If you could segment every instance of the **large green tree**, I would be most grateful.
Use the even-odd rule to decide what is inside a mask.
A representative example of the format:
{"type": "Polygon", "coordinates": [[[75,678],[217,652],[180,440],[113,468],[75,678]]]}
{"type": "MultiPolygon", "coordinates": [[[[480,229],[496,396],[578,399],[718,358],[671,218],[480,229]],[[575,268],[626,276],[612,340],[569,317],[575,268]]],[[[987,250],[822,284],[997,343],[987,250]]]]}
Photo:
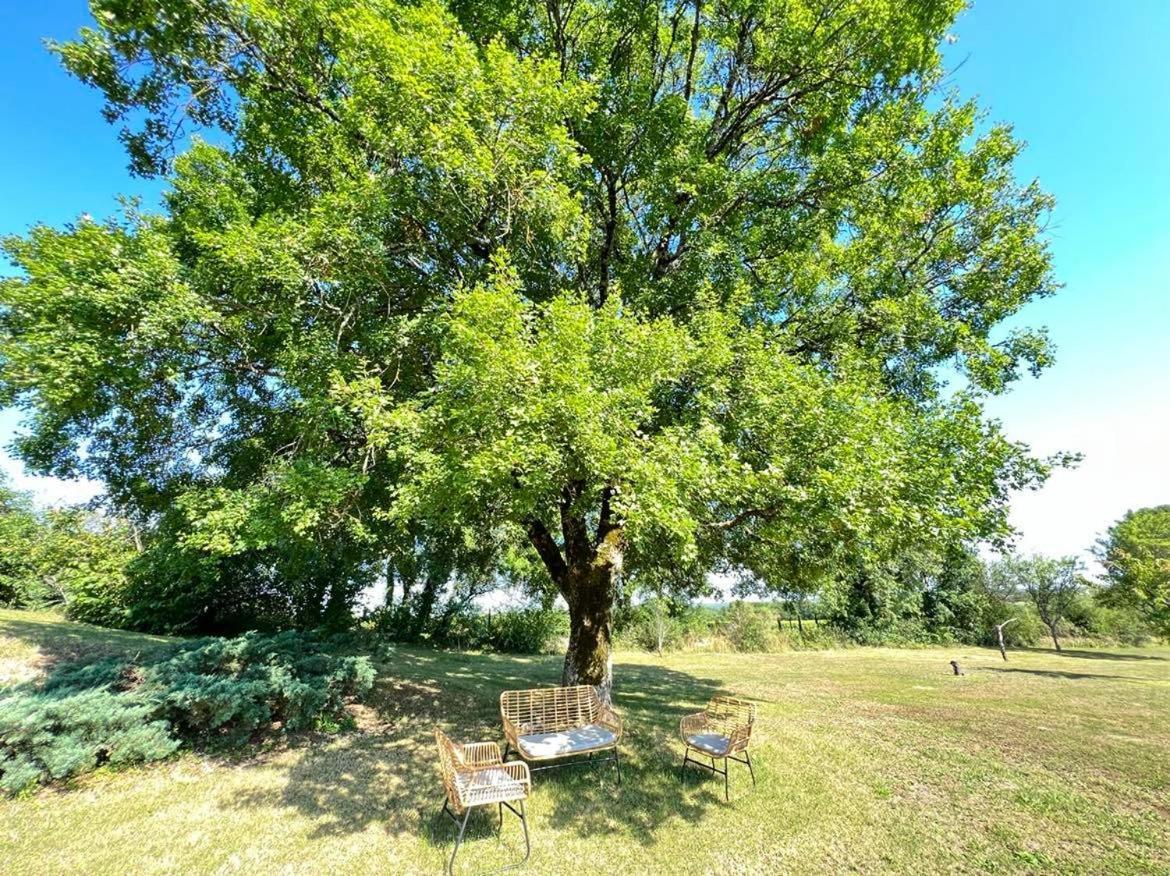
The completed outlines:
{"type": "Polygon", "coordinates": [[[1102,596],[1107,603],[1135,608],[1164,635],[1170,636],[1170,504],[1129,511],[1113,525],[1098,543],[1096,553],[1105,570],[1108,582],[1102,596]]]}
{"type": "Polygon", "coordinates": [[[1006,536],[1006,495],[1043,477],[1046,468],[983,416],[982,400],[1050,359],[1043,333],[999,328],[1027,302],[1055,290],[1042,233],[1050,197],[1012,176],[1019,145],[1006,127],[985,125],[975,105],[943,92],[939,46],[961,5],[957,0],[284,0],[92,0],[96,26],[56,49],[68,69],[103,92],[138,173],[168,176],[164,213],[35,230],[6,244],[24,276],[3,283],[3,400],[28,409],[30,431],[17,450],[38,470],[103,478],[114,501],[149,521],[180,514],[171,544],[217,556],[332,550],[353,568],[374,569],[403,545],[467,576],[514,568],[565,597],[572,620],[564,680],[609,684],[610,612],[619,576],[685,592],[701,588],[712,569],[766,578],[797,567],[803,587],[845,562],[874,568],[911,547],[1006,536]],[[195,127],[210,132],[175,155],[195,127]]]}

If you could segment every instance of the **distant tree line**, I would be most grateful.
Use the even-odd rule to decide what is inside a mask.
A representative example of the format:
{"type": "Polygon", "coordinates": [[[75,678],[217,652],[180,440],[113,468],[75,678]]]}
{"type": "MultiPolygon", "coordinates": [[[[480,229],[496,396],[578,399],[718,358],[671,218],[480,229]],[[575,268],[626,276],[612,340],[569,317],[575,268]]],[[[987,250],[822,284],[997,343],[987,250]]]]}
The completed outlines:
{"type": "MultiPolygon", "coordinates": [[[[614,618],[615,634],[622,643],[657,651],[721,643],[736,650],[763,651],[784,643],[799,647],[819,647],[838,642],[889,645],[956,642],[992,646],[1035,645],[1048,638],[1059,651],[1063,638],[1093,638],[1130,645],[1170,634],[1167,594],[1170,590],[1170,505],[1132,511],[1110,528],[1095,548],[1105,576],[1093,581],[1075,558],[1003,556],[988,560],[970,548],[934,555],[917,552],[876,571],[841,570],[820,576],[816,587],[744,577],[733,586],[740,596],[756,595],[761,601],[717,606],[631,584],[619,593],[614,618]]],[[[395,641],[518,652],[544,652],[568,636],[568,618],[547,594],[519,609],[481,610],[478,599],[505,585],[524,587],[524,577],[469,580],[446,568],[399,563],[381,570],[389,590],[380,604],[354,611],[355,588],[369,586],[367,578],[344,581],[340,596],[327,568],[306,568],[301,591],[289,592],[260,567],[240,567],[230,590],[223,590],[222,569],[206,574],[207,589],[196,588],[198,565],[161,567],[132,523],[85,506],[41,510],[27,494],[0,484],[0,605],[28,608],[58,607],[73,619],[107,626],[180,633],[361,625],[395,641]],[[330,588],[343,610],[331,611],[330,588]]]]}

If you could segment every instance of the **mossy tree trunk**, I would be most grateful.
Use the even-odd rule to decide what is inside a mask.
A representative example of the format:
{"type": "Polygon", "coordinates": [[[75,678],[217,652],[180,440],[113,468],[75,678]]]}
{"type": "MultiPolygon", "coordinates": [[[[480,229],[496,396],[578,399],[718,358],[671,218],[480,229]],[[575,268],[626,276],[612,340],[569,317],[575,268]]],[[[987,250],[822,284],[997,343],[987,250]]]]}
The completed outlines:
{"type": "Polygon", "coordinates": [[[622,535],[620,526],[612,519],[609,500],[611,489],[603,490],[596,528],[591,533],[584,512],[577,506],[582,487],[574,483],[564,490],[560,504],[561,536],[560,545],[541,520],[528,521],[528,535],[569,609],[570,633],[562,674],[562,685],[590,684],[599,687],[603,699],[609,702],[612,686],[612,609],[615,596],[615,576],[620,572],[622,559],[622,535]]]}

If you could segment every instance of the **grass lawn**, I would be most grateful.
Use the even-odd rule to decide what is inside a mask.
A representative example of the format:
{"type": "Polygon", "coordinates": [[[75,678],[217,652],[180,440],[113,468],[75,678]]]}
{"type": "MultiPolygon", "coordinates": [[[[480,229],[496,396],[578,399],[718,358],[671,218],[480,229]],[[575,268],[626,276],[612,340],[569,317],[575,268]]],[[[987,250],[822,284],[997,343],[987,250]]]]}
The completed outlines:
{"type": "MultiPolygon", "coordinates": [[[[767,655],[619,653],[616,663],[616,704],[626,723],[620,788],[611,769],[580,768],[536,774],[530,807],[533,849],[529,873],[616,873],[939,872],[1170,872],[1170,649],[1012,653],[1006,665],[993,650],[950,648],[917,650],[861,649],[767,655]],[[720,691],[753,699],[761,705],[752,751],[760,786],[753,793],[746,769],[733,764],[731,804],[722,801],[722,779],[693,770],[685,787],[678,777],[677,719],[720,691]],[[958,658],[968,674],[955,678],[946,663],[958,658]]],[[[558,658],[461,654],[392,647],[379,654],[379,681],[370,703],[358,710],[359,731],[334,736],[308,735],[231,759],[189,753],[156,766],[90,775],[73,786],[0,802],[0,871],[9,874],[86,873],[440,873],[454,838],[451,825],[434,817],[442,803],[431,732],[437,723],[458,740],[500,739],[497,697],[501,689],[556,683],[558,658]]],[[[44,615],[0,611],[0,662],[11,679],[28,676],[55,659],[157,646],[159,639],[66,624],[44,615]]],[[[519,823],[511,817],[497,840],[491,818],[475,816],[459,860],[462,872],[482,872],[521,855],[519,823]]]]}

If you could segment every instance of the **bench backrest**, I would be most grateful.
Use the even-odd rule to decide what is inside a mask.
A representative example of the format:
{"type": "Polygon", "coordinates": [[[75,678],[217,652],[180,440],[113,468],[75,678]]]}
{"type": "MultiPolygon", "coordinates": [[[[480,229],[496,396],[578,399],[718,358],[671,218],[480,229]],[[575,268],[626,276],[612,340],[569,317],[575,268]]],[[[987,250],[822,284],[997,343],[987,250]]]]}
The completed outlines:
{"type": "Polygon", "coordinates": [[[562,731],[597,722],[602,707],[596,687],[588,685],[557,687],[502,692],[500,699],[500,707],[503,718],[515,726],[520,735],[562,731]]]}

